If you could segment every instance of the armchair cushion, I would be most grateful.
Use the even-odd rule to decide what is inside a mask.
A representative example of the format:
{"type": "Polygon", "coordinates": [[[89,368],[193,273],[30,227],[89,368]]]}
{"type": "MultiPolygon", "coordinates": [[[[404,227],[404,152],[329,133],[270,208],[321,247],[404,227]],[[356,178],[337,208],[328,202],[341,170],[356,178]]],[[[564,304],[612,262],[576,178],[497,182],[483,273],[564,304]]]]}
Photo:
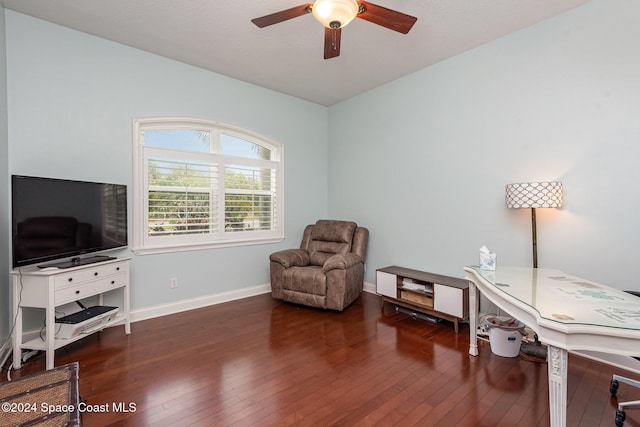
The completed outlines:
{"type": "Polygon", "coordinates": [[[284,280],[283,286],[285,290],[306,294],[324,296],[326,293],[326,279],[321,267],[311,266],[306,268],[295,267],[287,270],[283,276],[284,280]]]}
{"type": "Polygon", "coordinates": [[[357,227],[356,223],[352,222],[320,220],[315,225],[311,233],[311,238],[309,245],[310,261],[312,265],[323,266],[330,257],[336,254],[342,254],[350,252],[355,228],[357,227]]]}

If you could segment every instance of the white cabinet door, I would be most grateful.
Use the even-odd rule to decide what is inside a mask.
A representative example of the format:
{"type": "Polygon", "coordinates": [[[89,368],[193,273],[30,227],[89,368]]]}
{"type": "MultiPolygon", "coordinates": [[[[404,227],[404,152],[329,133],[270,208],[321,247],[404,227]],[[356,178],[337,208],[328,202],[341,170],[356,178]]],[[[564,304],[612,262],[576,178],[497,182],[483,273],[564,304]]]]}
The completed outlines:
{"type": "Polygon", "coordinates": [[[443,285],[435,283],[434,286],[434,308],[435,310],[461,318],[463,317],[463,300],[462,289],[443,285]]]}
{"type": "Polygon", "coordinates": [[[393,298],[397,298],[397,275],[384,272],[377,271],[376,280],[376,290],[377,294],[378,294],[393,298]]]}

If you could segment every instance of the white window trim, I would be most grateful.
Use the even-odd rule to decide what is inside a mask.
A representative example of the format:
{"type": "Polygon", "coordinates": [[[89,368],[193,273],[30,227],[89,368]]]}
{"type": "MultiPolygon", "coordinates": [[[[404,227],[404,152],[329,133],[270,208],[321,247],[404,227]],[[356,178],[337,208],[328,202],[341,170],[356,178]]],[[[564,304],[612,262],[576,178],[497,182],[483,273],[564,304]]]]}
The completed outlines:
{"type": "MultiPolygon", "coordinates": [[[[133,215],[132,225],[133,229],[133,252],[139,255],[228,247],[274,243],[284,240],[284,161],[283,145],[254,132],[221,122],[185,117],[146,117],[133,119],[132,131],[133,151],[133,199],[132,203],[133,215]],[[272,161],[220,155],[220,146],[213,147],[218,152],[204,155],[224,158],[226,164],[234,164],[234,159],[242,165],[267,166],[275,166],[279,171],[279,178],[276,183],[278,213],[276,218],[274,231],[265,231],[224,233],[224,218],[217,240],[211,240],[210,235],[189,235],[188,241],[176,242],[180,239],[165,239],[161,237],[153,237],[153,244],[147,237],[146,219],[148,215],[147,197],[145,183],[146,166],[145,147],[139,137],[142,129],[191,129],[202,127],[217,133],[225,133],[272,149],[274,156],[272,161]]],[[[224,199],[224,182],[219,188],[224,199]]],[[[173,157],[180,157],[180,152],[173,151],[173,157]]],[[[174,151],[169,149],[154,148],[153,151],[160,150],[174,151]]],[[[213,139],[219,142],[219,137],[213,139]]],[[[225,216],[223,211],[220,215],[225,216]]]]}

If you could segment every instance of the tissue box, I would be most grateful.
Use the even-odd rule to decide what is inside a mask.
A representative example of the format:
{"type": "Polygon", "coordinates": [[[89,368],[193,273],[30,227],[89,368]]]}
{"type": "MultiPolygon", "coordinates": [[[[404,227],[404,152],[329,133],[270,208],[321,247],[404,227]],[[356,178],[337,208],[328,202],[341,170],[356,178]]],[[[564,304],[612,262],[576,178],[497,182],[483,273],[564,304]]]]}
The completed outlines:
{"type": "Polygon", "coordinates": [[[492,252],[489,253],[485,253],[481,252],[480,254],[479,263],[479,267],[480,269],[491,270],[495,270],[496,266],[496,254],[492,252]]]}

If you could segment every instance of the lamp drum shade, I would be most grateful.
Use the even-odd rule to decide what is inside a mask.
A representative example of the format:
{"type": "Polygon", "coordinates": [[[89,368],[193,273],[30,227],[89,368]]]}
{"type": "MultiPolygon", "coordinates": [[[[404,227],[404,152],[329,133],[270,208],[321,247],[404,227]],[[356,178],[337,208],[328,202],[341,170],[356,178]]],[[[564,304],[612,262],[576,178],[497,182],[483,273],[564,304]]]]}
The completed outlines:
{"type": "Polygon", "coordinates": [[[563,197],[562,190],[562,182],[552,181],[554,182],[531,182],[506,184],[505,200],[507,208],[558,208],[562,206],[563,197]]]}

